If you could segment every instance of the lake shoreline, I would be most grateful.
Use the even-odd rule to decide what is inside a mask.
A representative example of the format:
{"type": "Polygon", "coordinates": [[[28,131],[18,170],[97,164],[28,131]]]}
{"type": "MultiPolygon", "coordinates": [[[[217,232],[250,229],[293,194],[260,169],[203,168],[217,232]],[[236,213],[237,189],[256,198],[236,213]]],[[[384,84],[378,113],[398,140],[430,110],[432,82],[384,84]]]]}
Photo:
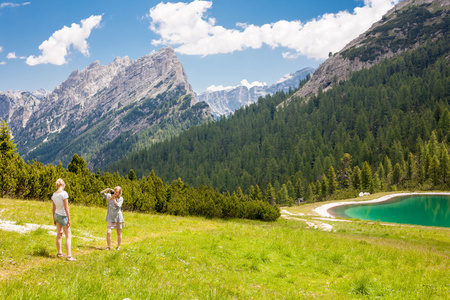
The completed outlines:
{"type": "Polygon", "coordinates": [[[420,195],[441,195],[450,196],[450,192],[406,192],[404,193],[397,193],[388,195],[375,199],[364,201],[349,201],[329,203],[318,207],[313,210],[322,217],[331,218],[335,218],[339,217],[335,215],[329,211],[333,208],[340,206],[365,203],[363,204],[371,203],[375,203],[384,202],[390,200],[394,198],[405,196],[420,195]]]}

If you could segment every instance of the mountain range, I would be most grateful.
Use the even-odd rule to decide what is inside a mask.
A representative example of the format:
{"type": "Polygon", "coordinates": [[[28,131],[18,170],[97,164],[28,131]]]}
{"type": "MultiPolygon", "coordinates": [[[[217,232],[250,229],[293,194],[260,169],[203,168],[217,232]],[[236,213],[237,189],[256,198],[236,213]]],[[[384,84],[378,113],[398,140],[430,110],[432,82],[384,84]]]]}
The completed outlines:
{"type": "Polygon", "coordinates": [[[223,115],[228,115],[240,108],[254,103],[261,97],[263,97],[269,94],[271,95],[279,91],[287,92],[291,89],[294,89],[298,87],[299,83],[309,75],[313,74],[314,70],[313,68],[308,67],[291,74],[287,74],[275,83],[269,86],[265,85],[250,86],[242,85],[220,89],[221,90],[208,91],[208,90],[197,95],[198,101],[204,101],[210,106],[212,114],[216,117],[219,117],[223,115]]]}
{"type": "Polygon", "coordinates": [[[14,92],[0,93],[0,118],[7,121],[16,141],[19,152],[25,160],[36,159],[41,162],[67,164],[75,153],[86,158],[91,169],[102,168],[112,161],[159,140],[175,135],[191,126],[212,120],[209,107],[204,103],[198,103],[184,70],[173,49],[169,47],[133,61],[127,57],[117,58],[107,66],[103,66],[97,61],[80,71],[76,70],[52,92],[38,91],[33,94],[28,92],[14,92]]]}

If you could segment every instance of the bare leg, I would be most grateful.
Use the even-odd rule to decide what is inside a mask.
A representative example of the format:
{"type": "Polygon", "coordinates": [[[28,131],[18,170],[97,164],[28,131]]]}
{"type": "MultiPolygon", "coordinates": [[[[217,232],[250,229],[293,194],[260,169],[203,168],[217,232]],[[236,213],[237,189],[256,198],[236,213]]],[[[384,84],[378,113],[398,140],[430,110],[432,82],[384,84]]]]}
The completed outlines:
{"type": "Polygon", "coordinates": [[[121,229],[117,229],[118,243],[117,249],[118,247],[120,250],[121,240],[122,240],[121,229]]]}
{"type": "Polygon", "coordinates": [[[64,232],[66,237],[66,241],[65,245],[66,247],[67,257],[71,257],[71,231],[70,227],[67,226],[63,226],[64,232]]]}
{"type": "Polygon", "coordinates": [[[109,228],[107,228],[107,236],[106,240],[107,238],[107,244],[109,249],[111,246],[111,229],[109,228]]]}
{"type": "Polygon", "coordinates": [[[62,240],[63,229],[60,223],[56,222],[56,228],[57,226],[56,235],[56,239],[57,255],[62,254],[61,246],[62,240]]]}

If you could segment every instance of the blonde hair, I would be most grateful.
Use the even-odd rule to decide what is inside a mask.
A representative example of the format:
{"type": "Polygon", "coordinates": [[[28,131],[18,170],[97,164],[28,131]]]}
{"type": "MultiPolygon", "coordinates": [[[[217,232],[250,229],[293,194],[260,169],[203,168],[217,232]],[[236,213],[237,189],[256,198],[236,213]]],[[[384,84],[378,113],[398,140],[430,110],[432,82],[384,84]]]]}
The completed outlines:
{"type": "Polygon", "coordinates": [[[59,178],[60,179],[57,179],[56,183],[56,187],[58,190],[60,186],[65,185],[65,183],[63,179],[59,178]]]}
{"type": "Polygon", "coordinates": [[[117,186],[113,189],[116,190],[117,188],[118,192],[118,193],[119,198],[122,194],[122,188],[119,186],[117,186]]]}

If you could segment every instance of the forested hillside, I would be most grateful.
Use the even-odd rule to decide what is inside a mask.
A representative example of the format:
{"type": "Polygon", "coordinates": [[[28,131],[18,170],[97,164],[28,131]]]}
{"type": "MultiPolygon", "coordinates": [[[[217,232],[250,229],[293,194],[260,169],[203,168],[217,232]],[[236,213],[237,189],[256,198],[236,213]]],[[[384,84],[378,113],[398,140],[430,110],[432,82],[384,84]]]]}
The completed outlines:
{"type": "Polygon", "coordinates": [[[66,183],[66,190],[69,194],[71,203],[90,206],[106,206],[106,201],[100,196],[100,191],[108,187],[122,186],[124,201],[123,209],[143,212],[173,214],[181,216],[192,215],[216,218],[239,218],[258,219],[266,221],[275,221],[280,215],[279,209],[275,205],[263,202],[261,198],[249,197],[242,194],[221,194],[209,187],[201,186],[195,189],[187,185],[180,179],[175,180],[170,184],[165,183],[152,172],[138,180],[134,172],[130,171],[127,176],[122,177],[117,173],[98,172],[95,174],[90,172],[84,159],[75,153],[66,171],[60,163],[57,167],[51,164],[45,165],[36,161],[26,162],[19,156],[16,150],[16,146],[11,138],[11,131],[3,120],[0,124],[0,197],[40,200],[49,200],[54,191],[57,178],[63,178],[66,183]]]}
{"type": "Polygon", "coordinates": [[[280,93],[260,99],[258,103],[236,111],[234,115],[206,125],[192,128],[183,134],[132,155],[116,164],[111,170],[118,170],[123,174],[134,168],[138,177],[148,174],[153,170],[166,181],[181,178],[192,186],[209,185],[221,191],[233,191],[241,189],[252,194],[256,185],[265,192],[265,198],[273,194],[277,203],[287,203],[298,197],[305,197],[310,200],[323,199],[334,193],[352,194],[362,190],[369,191],[394,190],[400,187],[417,189],[450,188],[449,142],[450,138],[450,103],[449,31],[440,38],[429,41],[424,45],[414,50],[384,61],[367,70],[358,71],[346,82],[333,82],[334,87],[325,93],[321,92],[308,100],[297,98],[285,106],[276,107],[291,95],[280,93]]]}

